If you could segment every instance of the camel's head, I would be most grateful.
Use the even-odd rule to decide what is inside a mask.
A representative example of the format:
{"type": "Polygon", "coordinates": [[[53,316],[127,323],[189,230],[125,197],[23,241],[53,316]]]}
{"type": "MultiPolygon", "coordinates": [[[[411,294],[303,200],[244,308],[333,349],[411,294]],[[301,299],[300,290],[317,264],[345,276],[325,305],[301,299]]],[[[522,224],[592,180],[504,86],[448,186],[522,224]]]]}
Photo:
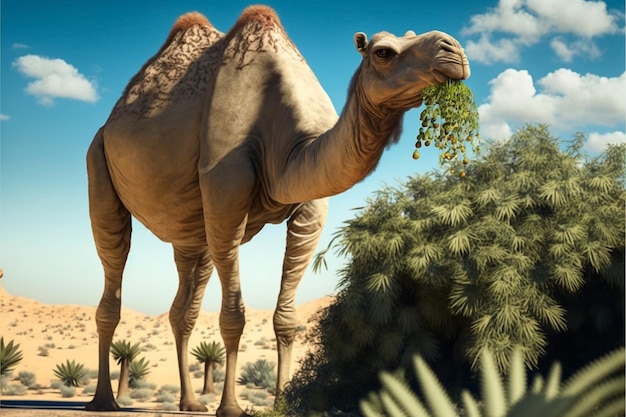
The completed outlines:
{"type": "Polygon", "coordinates": [[[468,78],[470,74],[469,63],[459,42],[451,36],[443,32],[433,31],[418,35],[409,30],[404,36],[398,37],[386,32],[375,34],[369,42],[365,33],[357,33],[354,37],[356,47],[363,57],[359,77],[355,82],[361,83],[361,90],[371,105],[392,110],[407,110],[413,107],[419,107],[422,101],[421,92],[426,87],[443,83],[450,79],[461,80],[468,78]]]}

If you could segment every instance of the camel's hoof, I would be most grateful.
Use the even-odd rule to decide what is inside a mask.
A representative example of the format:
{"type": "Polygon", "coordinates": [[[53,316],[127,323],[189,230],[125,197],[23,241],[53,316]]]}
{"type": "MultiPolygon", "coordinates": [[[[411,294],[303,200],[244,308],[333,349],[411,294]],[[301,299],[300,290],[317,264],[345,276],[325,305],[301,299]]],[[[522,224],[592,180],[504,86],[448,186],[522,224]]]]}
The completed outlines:
{"type": "Polygon", "coordinates": [[[182,411],[199,412],[204,412],[208,411],[207,407],[206,407],[202,404],[196,400],[181,400],[179,407],[181,412],[182,411]]]}
{"type": "Polygon", "coordinates": [[[216,412],[216,417],[250,417],[252,416],[246,413],[237,405],[232,405],[224,406],[220,405],[216,412]]]}
{"type": "Polygon", "coordinates": [[[94,398],[90,402],[86,404],[85,409],[88,411],[116,411],[120,410],[120,407],[114,399],[106,400],[101,400],[94,398]]]}

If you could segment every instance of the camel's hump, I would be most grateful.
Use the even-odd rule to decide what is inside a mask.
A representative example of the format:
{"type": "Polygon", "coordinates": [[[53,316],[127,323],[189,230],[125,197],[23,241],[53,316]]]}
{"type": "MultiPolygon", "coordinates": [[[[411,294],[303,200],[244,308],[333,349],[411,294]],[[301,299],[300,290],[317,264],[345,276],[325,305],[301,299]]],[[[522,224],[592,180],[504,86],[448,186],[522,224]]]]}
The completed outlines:
{"type": "Polygon", "coordinates": [[[190,12],[180,16],[175,22],[170,31],[170,36],[180,31],[183,31],[197,25],[207,26],[211,26],[211,24],[207,18],[202,14],[198,12],[190,12]]]}
{"type": "Polygon", "coordinates": [[[271,26],[276,25],[282,28],[282,25],[278,16],[274,9],[268,6],[260,5],[254,5],[246,8],[242,13],[230,32],[237,32],[238,29],[252,22],[258,22],[263,24],[263,26],[271,26]]]}

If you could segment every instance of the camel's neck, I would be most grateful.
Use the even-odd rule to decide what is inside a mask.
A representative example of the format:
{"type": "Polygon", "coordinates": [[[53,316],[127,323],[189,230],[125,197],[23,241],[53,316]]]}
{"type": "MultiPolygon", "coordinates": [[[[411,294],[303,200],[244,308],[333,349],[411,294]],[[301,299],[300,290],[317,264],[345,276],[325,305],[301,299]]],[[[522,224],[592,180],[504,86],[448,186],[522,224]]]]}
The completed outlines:
{"type": "Polygon", "coordinates": [[[273,188],[272,197],[279,202],[289,204],[335,195],[348,189],[362,180],[375,169],[386,146],[397,140],[399,136],[403,112],[376,108],[368,103],[366,97],[361,91],[357,73],[349,94],[348,101],[340,118],[334,126],[314,140],[294,150],[290,156],[285,169],[273,188]]]}

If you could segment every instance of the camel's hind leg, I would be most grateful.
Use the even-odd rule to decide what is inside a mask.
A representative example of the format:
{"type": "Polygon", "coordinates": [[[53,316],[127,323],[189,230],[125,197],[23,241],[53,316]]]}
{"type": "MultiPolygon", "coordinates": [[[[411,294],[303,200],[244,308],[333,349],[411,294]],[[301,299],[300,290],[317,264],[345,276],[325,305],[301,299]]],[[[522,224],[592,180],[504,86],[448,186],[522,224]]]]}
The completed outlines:
{"type": "Polygon", "coordinates": [[[99,339],[99,357],[98,380],[95,394],[91,402],[87,404],[87,409],[104,411],[120,409],[114,398],[111,385],[109,367],[109,352],[114,332],[120,318],[122,274],[130,247],[131,225],[131,216],[120,200],[114,189],[107,166],[104,150],[103,135],[103,127],[96,135],[88,151],[87,158],[90,215],[93,234],[97,251],[103,265],[105,278],[104,291],[96,313],[96,321],[99,339]]]}
{"type": "Polygon", "coordinates": [[[207,247],[199,248],[185,248],[174,245],[174,255],[179,277],[179,287],[170,312],[170,321],[176,344],[181,387],[180,411],[207,411],[207,408],[196,400],[193,391],[188,370],[188,343],[190,335],[194,327],[200,311],[202,301],[206,286],[213,272],[213,266],[207,247]]]}

